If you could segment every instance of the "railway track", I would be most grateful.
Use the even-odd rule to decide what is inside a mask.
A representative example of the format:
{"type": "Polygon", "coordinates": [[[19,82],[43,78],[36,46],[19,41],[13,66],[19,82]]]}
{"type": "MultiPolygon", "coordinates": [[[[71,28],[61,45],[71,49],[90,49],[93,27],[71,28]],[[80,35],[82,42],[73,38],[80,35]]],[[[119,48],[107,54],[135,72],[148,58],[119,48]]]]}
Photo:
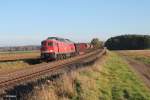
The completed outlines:
{"type": "Polygon", "coordinates": [[[74,57],[72,58],[59,61],[52,62],[42,66],[37,66],[30,68],[19,70],[4,74],[0,74],[0,94],[6,93],[5,92],[5,91],[12,88],[17,85],[28,83],[28,82],[33,81],[42,77],[43,77],[59,73],[70,69],[71,65],[78,63],[79,64],[85,62],[87,62],[93,59],[95,59],[103,55],[106,51],[106,49],[101,50],[99,49],[88,53],[74,57]]]}

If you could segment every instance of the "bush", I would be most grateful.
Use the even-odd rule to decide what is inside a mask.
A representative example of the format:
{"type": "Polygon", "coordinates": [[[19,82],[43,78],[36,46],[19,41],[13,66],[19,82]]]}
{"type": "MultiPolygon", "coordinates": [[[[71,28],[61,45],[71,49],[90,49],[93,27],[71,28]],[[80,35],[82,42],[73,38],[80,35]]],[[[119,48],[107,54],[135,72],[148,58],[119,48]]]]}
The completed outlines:
{"type": "Polygon", "coordinates": [[[97,38],[93,38],[91,42],[91,44],[92,44],[94,48],[98,48],[103,47],[103,42],[101,41],[97,38]]]}

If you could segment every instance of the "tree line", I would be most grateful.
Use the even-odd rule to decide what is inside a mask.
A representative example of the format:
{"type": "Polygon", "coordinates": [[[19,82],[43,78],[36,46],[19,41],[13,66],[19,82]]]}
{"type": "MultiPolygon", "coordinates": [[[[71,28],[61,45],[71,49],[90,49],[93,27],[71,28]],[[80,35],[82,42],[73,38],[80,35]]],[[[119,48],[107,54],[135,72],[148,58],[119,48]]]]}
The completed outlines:
{"type": "Polygon", "coordinates": [[[145,49],[149,49],[150,47],[150,35],[122,35],[120,36],[112,37],[108,39],[105,43],[105,45],[108,49],[113,50],[134,50],[145,49]]]}

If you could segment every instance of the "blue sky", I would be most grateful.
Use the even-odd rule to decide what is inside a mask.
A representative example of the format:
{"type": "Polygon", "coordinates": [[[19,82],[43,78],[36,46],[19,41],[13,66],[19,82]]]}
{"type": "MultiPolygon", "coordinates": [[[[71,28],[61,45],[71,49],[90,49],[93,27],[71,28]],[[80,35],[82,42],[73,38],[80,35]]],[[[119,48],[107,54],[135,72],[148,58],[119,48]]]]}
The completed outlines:
{"type": "Polygon", "coordinates": [[[40,41],[50,36],[56,36],[68,38],[74,41],[84,42],[85,41],[90,41],[93,37],[97,37],[102,40],[105,40],[110,37],[122,34],[143,34],[150,35],[150,0],[0,0],[0,46],[28,45],[29,44],[40,44],[40,41]]]}

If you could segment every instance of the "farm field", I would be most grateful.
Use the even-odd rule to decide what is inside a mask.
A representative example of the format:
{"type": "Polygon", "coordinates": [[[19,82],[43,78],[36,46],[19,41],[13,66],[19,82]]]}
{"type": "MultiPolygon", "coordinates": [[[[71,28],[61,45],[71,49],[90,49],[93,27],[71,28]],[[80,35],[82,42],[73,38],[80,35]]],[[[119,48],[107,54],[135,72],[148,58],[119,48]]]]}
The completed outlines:
{"type": "Polygon", "coordinates": [[[116,51],[119,53],[124,56],[130,57],[134,59],[144,63],[145,64],[149,65],[150,67],[150,50],[122,50],[120,51],[116,51]]]}
{"type": "Polygon", "coordinates": [[[27,59],[36,58],[40,57],[40,51],[19,51],[17,52],[0,52],[0,62],[7,61],[16,60],[27,59]]]}
{"type": "Polygon", "coordinates": [[[39,61],[37,60],[40,56],[40,52],[38,51],[31,51],[27,52],[23,51],[21,52],[1,52],[0,55],[0,73],[12,71],[17,70],[23,68],[31,67],[32,65],[37,63],[39,61]]]}

